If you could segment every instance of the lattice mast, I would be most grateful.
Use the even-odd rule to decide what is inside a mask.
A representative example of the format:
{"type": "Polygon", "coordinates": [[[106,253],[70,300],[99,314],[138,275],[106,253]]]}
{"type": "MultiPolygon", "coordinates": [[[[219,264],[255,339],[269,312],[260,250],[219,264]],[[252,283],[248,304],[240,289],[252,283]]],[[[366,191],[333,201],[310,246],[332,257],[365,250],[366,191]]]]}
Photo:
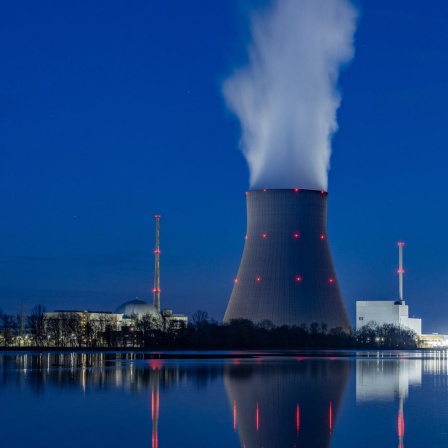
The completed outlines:
{"type": "Polygon", "coordinates": [[[160,215],[155,215],[156,223],[156,247],[154,251],[155,257],[155,271],[154,275],[153,304],[156,309],[160,312],[160,292],[161,294],[160,285],[160,215]]]}

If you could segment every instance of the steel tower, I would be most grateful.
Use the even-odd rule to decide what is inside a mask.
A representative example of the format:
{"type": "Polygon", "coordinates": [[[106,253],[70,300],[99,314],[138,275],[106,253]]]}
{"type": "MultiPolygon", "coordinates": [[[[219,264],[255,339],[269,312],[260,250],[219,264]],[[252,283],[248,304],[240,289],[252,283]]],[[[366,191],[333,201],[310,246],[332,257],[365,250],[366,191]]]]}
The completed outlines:
{"type": "Polygon", "coordinates": [[[160,285],[160,215],[155,215],[156,225],[156,247],[154,251],[155,257],[155,266],[154,283],[154,287],[153,291],[154,295],[153,302],[154,307],[160,312],[160,292],[161,294],[160,285]]]}

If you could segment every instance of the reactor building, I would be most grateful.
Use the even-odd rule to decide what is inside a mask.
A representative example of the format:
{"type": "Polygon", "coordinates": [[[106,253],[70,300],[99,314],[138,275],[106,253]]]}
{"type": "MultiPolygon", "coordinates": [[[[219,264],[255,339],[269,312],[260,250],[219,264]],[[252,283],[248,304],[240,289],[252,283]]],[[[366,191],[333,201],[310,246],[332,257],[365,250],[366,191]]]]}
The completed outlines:
{"type": "Polygon", "coordinates": [[[224,318],[224,322],[242,318],[258,322],[269,320],[275,325],[309,325],[315,322],[326,325],[328,329],[339,327],[348,332],[351,327],[340,290],[329,247],[327,229],[327,213],[328,193],[324,191],[297,189],[263,189],[246,192],[247,204],[247,229],[245,245],[239,269],[224,318]]]}
{"type": "Polygon", "coordinates": [[[358,331],[363,327],[372,324],[380,325],[389,324],[409,329],[415,332],[417,336],[422,336],[422,320],[419,318],[409,317],[409,307],[404,300],[403,295],[403,276],[404,272],[403,265],[403,252],[404,242],[398,242],[399,254],[399,267],[398,271],[399,277],[399,296],[398,300],[387,301],[383,300],[377,301],[356,301],[356,330],[358,331]]]}

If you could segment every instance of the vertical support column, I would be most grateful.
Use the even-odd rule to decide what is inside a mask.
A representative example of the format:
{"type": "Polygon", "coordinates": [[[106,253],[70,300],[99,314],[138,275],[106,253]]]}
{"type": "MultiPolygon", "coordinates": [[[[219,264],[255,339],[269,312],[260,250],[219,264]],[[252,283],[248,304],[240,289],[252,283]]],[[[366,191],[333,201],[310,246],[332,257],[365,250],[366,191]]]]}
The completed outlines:
{"type": "Polygon", "coordinates": [[[404,243],[399,241],[398,245],[399,249],[399,271],[398,269],[399,277],[399,298],[400,302],[403,302],[403,275],[404,271],[403,266],[403,249],[404,243]]]}
{"type": "Polygon", "coordinates": [[[154,295],[153,302],[154,307],[160,312],[160,292],[161,294],[160,285],[160,215],[155,215],[156,223],[156,247],[154,252],[155,256],[155,266],[154,283],[154,287],[153,291],[154,295]]]}

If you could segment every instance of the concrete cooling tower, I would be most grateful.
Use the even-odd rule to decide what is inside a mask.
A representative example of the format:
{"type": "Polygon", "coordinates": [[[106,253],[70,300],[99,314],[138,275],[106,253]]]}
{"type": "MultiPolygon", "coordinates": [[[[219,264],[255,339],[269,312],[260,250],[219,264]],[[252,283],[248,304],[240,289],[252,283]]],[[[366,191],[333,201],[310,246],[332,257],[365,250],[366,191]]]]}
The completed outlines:
{"type": "Polygon", "coordinates": [[[330,252],[327,235],[327,208],[328,194],[323,191],[296,189],[272,189],[247,191],[247,230],[245,246],[237,277],[224,318],[224,322],[240,318],[248,319],[254,322],[269,320],[276,325],[309,325],[314,322],[326,324],[328,329],[340,327],[345,331],[350,331],[350,324],[338,283],[330,252]]]}

